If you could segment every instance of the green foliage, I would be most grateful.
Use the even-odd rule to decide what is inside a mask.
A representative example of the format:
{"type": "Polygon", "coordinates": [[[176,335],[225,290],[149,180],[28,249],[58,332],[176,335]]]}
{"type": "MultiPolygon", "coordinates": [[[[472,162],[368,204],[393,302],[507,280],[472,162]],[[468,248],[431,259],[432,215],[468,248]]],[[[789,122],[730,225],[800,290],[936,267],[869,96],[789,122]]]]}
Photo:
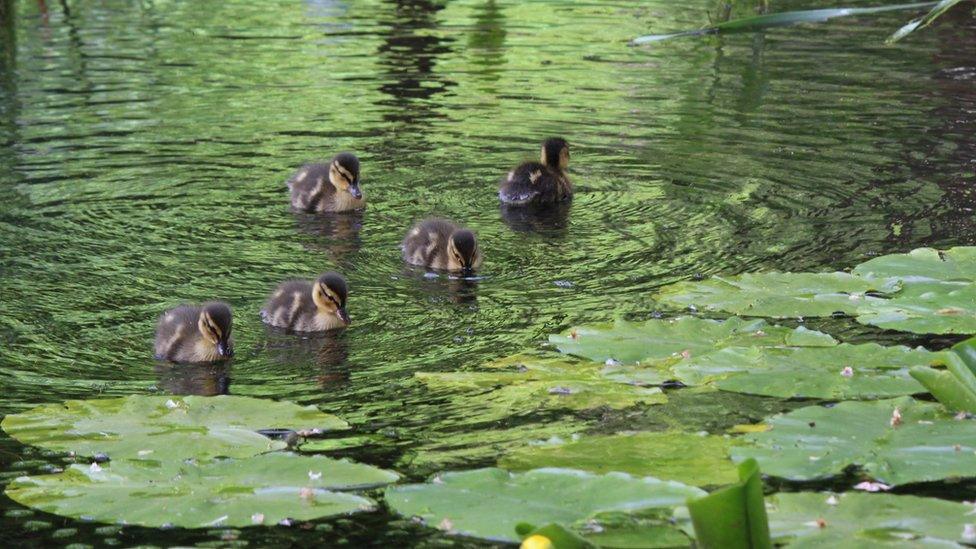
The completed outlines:
{"type": "Polygon", "coordinates": [[[957,547],[960,542],[970,543],[974,540],[965,537],[966,525],[973,523],[972,506],[952,501],[906,495],[872,494],[853,492],[838,494],[801,492],[797,493],[780,493],[766,497],[770,528],[776,542],[785,544],[791,548],[824,547],[841,547],[854,549],[936,547],[957,547]]]}
{"type": "Polygon", "coordinates": [[[113,461],[103,466],[73,465],[63,473],[19,478],[8,487],[6,494],[18,503],[59,515],[98,521],[156,527],[167,525],[189,528],[228,526],[273,525],[284,519],[307,520],[374,509],[375,503],[368,498],[334,491],[382,486],[398,480],[398,474],[369,466],[319,456],[307,457],[284,453],[273,453],[244,459],[172,462],[161,467],[134,460],[113,461]]]}
{"type": "Polygon", "coordinates": [[[893,43],[898,41],[915,31],[926,27],[952,8],[967,0],[941,0],[926,14],[920,18],[914,19],[899,29],[887,39],[887,43],[893,43]]]}
{"type": "Polygon", "coordinates": [[[348,428],[348,424],[335,416],[321,412],[313,406],[304,407],[291,403],[235,396],[202,397],[196,396],[158,396],[132,395],[124,398],[69,401],[62,403],[39,406],[25,412],[6,416],[0,425],[9,435],[26,444],[63,452],[73,452],[79,455],[107,454],[113,459],[124,458],[174,462],[189,458],[198,459],[213,457],[246,457],[285,447],[283,442],[270,440],[255,431],[272,428],[336,430],[348,428]]]}
{"type": "MultiPolygon", "coordinates": [[[[620,473],[601,475],[566,469],[538,469],[522,473],[512,473],[499,469],[490,468],[461,472],[439,474],[429,483],[389,487],[386,491],[386,502],[400,515],[422,518],[425,523],[450,533],[499,541],[516,542],[515,528],[518,523],[541,524],[558,523],[570,526],[580,534],[577,522],[591,520],[590,525],[598,522],[598,514],[612,511],[631,512],[653,509],[666,514],[690,497],[705,495],[701,490],[672,481],[663,481],[648,477],[640,478],[620,473]]],[[[660,529],[669,529],[663,522],[660,529]]]]}
{"type": "Polygon", "coordinates": [[[695,486],[719,485],[734,482],[736,478],[735,468],[729,458],[731,439],[725,437],[676,432],[643,432],[628,434],[584,436],[572,441],[528,445],[515,450],[499,460],[499,466],[513,470],[524,470],[545,467],[571,467],[596,473],[619,472],[676,481],[695,486]]]}
{"type": "Polygon", "coordinates": [[[738,472],[740,482],[722,489],[701,498],[689,500],[688,507],[695,531],[696,546],[706,549],[771,549],[772,545],[764,501],[762,483],[758,465],[754,459],[747,459],[740,464],[738,472]]]}
{"type": "Polygon", "coordinates": [[[976,413],[976,338],[971,338],[954,346],[949,353],[945,353],[945,360],[946,370],[937,370],[925,367],[916,367],[911,369],[910,374],[920,382],[949,410],[976,413]]]}
{"type": "Polygon", "coordinates": [[[516,531],[522,539],[521,549],[595,549],[595,545],[560,524],[552,523],[537,528],[527,523],[521,523],[516,526],[516,531]]]}
{"type": "Polygon", "coordinates": [[[971,420],[956,420],[936,404],[905,398],[867,402],[843,402],[832,407],[810,406],[768,419],[769,431],[744,435],[744,439],[753,444],[732,447],[733,460],[756,458],[766,474],[797,481],[828,478],[841,473],[849,466],[857,464],[868,477],[891,485],[976,476],[976,431],[971,420]]]}

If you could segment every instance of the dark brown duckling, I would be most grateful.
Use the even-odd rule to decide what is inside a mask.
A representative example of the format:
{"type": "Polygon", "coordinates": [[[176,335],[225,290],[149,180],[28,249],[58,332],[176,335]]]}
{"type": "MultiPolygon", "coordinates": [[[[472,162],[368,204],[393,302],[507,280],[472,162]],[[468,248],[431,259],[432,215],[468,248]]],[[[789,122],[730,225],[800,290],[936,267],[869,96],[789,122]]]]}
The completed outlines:
{"type": "Polygon", "coordinates": [[[281,283],[267,302],[261,313],[263,321],[270,325],[300,332],[312,332],[323,331],[346,327],[351,322],[345,306],[348,294],[347,283],[339,273],[327,272],[314,281],[302,280],[292,280],[281,283]]]}
{"type": "Polygon", "coordinates": [[[357,157],[350,153],[339,153],[328,163],[315,163],[307,164],[298,170],[287,182],[291,195],[291,204],[294,209],[309,212],[340,212],[361,209],[365,207],[364,195],[360,187],[360,163],[357,157]]]}
{"type": "Polygon", "coordinates": [[[210,302],[201,306],[183,305],[167,311],[160,316],[157,324],[154,349],[156,358],[174,362],[197,363],[213,362],[227,359],[233,355],[233,340],[231,336],[232,322],[231,308],[224,302],[210,302]]]}
{"type": "Polygon", "coordinates": [[[402,245],[404,262],[434,269],[470,274],[481,265],[482,259],[475,234],[471,231],[446,220],[433,218],[422,221],[410,229],[404,239],[402,245]]]}
{"type": "Polygon", "coordinates": [[[542,144],[541,162],[527,162],[520,165],[510,172],[500,185],[499,198],[503,203],[513,205],[540,204],[557,202],[570,199],[573,193],[572,185],[566,172],[570,158],[568,142],[561,138],[549,138],[542,144]]]}

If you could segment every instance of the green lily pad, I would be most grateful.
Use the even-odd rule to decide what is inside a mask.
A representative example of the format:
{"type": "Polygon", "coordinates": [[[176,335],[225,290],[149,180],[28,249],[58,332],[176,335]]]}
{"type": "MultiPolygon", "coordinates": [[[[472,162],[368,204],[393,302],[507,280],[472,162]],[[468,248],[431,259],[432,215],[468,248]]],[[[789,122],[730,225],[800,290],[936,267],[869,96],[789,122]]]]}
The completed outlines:
{"type": "Polygon", "coordinates": [[[429,483],[391,487],[386,490],[386,501],[399,515],[420,517],[429,525],[454,534],[507,542],[518,542],[514,527],[520,523],[541,524],[556,523],[571,525],[604,512],[619,511],[631,512],[652,509],[667,511],[682,505],[688,497],[701,497],[705,492],[673,481],[663,481],[648,477],[639,478],[621,473],[599,475],[568,469],[539,469],[521,473],[510,473],[500,469],[489,468],[462,472],[440,474],[429,483]]]}
{"type": "Polygon", "coordinates": [[[645,432],[641,433],[582,437],[570,441],[529,445],[516,450],[499,460],[499,466],[511,470],[524,470],[545,467],[570,467],[597,473],[605,473],[615,471],[676,481],[695,486],[728,484],[737,480],[736,468],[729,458],[731,439],[725,437],[676,432],[645,432]]]}
{"type": "Polygon", "coordinates": [[[801,481],[826,478],[840,474],[847,466],[858,465],[867,476],[891,485],[976,476],[976,425],[970,420],[956,420],[945,412],[941,405],[904,398],[866,402],[843,402],[832,407],[810,406],[767,420],[770,430],[743,436],[751,445],[736,446],[731,449],[733,460],[738,461],[751,457],[758,461],[764,473],[792,480],[801,481]]]}
{"type": "Polygon", "coordinates": [[[243,459],[218,460],[201,463],[190,461],[157,467],[139,461],[117,460],[103,466],[73,465],[63,473],[18,478],[5,490],[8,497],[24,505],[58,515],[102,522],[131,524],[151,527],[172,526],[191,528],[227,526],[273,525],[285,519],[307,520],[374,509],[376,503],[366,497],[333,491],[383,486],[398,480],[398,474],[370,466],[318,456],[308,457],[285,453],[272,453],[243,459]]]}
{"type": "Polygon", "coordinates": [[[722,390],[784,398],[861,399],[887,398],[925,392],[924,387],[909,375],[909,367],[933,364],[942,354],[900,346],[886,347],[873,343],[859,345],[843,344],[825,348],[788,347],[784,348],[731,347],[687,359],[673,367],[674,377],[688,385],[695,385],[712,382],[722,390]]]}
{"type": "Polygon", "coordinates": [[[812,547],[837,547],[873,549],[877,547],[956,547],[959,542],[973,543],[973,539],[965,537],[966,525],[976,522],[971,505],[939,499],[906,495],[876,494],[850,492],[839,494],[817,493],[783,493],[767,496],[767,511],[774,540],[791,548],[812,547]]]}
{"type": "Polygon", "coordinates": [[[25,412],[6,416],[0,425],[9,435],[26,444],[63,452],[73,452],[80,455],[107,454],[113,459],[127,458],[160,461],[179,461],[186,458],[231,457],[246,457],[285,447],[283,442],[270,440],[256,431],[263,429],[275,428],[335,430],[348,428],[348,424],[335,416],[321,412],[313,406],[304,407],[291,403],[235,396],[200,397],[196,396],[156,396],[134,395],[129,397],[92,400],[75,400],[39,406],[25,412]]]}
{"type": "Polygon", "coordinates": [[[858,308],[858,322],[877,326],[882,328],[917,333],[960,334],[976,334],[976,284],[956,282],[922,282],[906,283],[903,290],[890,299],[877,301],[858,308]]]}
{"type": "Polygon", "coordinates": [[[976,282],[976,247],[957,247],[944,251],[940,251],[930,248],[919,248],[907,253],[880,256],[860,264],[852,270],[852,274],[863,277],[874,278],[894,277],[911,282],[922,280],[955,281],[976,282]]]}
{"type": "Polygon", "coordinates": [[[701,281],[680,282],[666,287],[656,296],[663,302],[678,307],[693,307],[700,310],[713,311],[723,311],[745,316],[756,316],[777,318],[830,316],[835,313],[854,315],[863,304],[884,300],[874,295],[879,294],[890,295],[901,289],[901,283],[896,279],[867,279],[843,272],[825,273],[781,273],[773,272],[723,277],[717,276],[701,281]]]}
{"type": "Polygon", "coordinates": [[[486,366],[490,371],[475,372],[417,373],[416,377],[431,387],[456,390],[482,391],[478,396],[470,396],[492,410],[498,410],[506,415],[542,409],[562,409],[581,410],[605,407],[620,409],[640,404],[660,404],[668,400],[659,388],[638,386],[614,381],[599,375],[603,365],[595,363],[576,363],[561,357],[543,358],[526,355],[516,355],[492,363],[486,366]]]}
{"type": "Polygon", "coordinates": [[[832,346],[837,342],[829,335],[803,328],[793,329],[767,324],[764,320],[733,318],[720,321],[685,316],[674,319],[654,319],[639,323],[623,321],[600,325],[573,328],[565,335],[553,335],[548,339],[561,352],[575,355],[599,362],[612,361],[624,365],[681,360],[683,354],[692,356],[730,346],[832,346]]]}

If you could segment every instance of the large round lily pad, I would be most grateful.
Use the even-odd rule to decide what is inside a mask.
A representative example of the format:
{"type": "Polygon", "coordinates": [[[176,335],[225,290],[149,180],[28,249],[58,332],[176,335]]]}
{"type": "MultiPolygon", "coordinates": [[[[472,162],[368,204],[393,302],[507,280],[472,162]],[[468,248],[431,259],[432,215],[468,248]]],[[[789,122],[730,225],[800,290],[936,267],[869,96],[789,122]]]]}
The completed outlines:
{"type": "Polygon", "coordinates": [[[499,460],[499,466],[511,470],[524,470],[545,467],[571,467],[596,473],[619,472],[677,481],[696,486],[727,484],[737,481],[736,468],[729,458],[731,439],[725,437],[676,432],[646,432],[629,434],[583,436],[575,440],[550,442],[520,447],[499,460]]]}
{"type": "Polygon", "coordinates": [[[919,248],[903,254],[891,254],[877,257],[863,263],[854,268],[852,272],[856,276],[877,278],[894,277],[911,282],[926,280],[976,282],[976,247],[956,247],[944,251],[928,248],[919,248]]]}
{"type": "Polygon", "coordinates": [[[135,460],[118,460],[102,466],[74,465],[61,474],[17,478],[6,490],[8,497],[22,504],[59,515],[103,522],[159,527],[168,525],[190,528],[225,526],[273,525],[284,519],[307,520],[374,509],[375,504],[370,498],[333,491],[381,486],[398,480],[398,474],[370,466],[318,456],[309,457],[285,453],[272,453],[249,458],[218,460],[201,463],[190,461],[159,467],[135,460]]]}
{"type": "Polygon", "coordinates": [[[539,469],[521,473],[512,473],[499,469],[489,468],[462,472],[439,474],[430,483],[390,487],[386,491],[386,501],[398,514],[422,518],[426,524],[454,534],[508,542],[518,542],[514,527],[521,522],[536,524],[560,523],[568,526],[604,512],[620,511],[631,512],[654,509],[666,512],[685,503],[687,498],[706,495],[702,490],[671,481],[663,481],[648,477],[640,478],[621,473],[598,475],[569,469],[539,469]]]}
{"type": "Polygon", "coordinates": [[[689,358],[674,366],[674,377],[691,386],[715,381],[717,387],[723,390],[784,398],[863,399],[887,398],[925,392],[924,387],[909,375],[908,369],[914,366],[924,366],[936,362],[940,355],[921,348],[913,349],[902,346],[886,347],[873,343],[855,345],[845,344],[824,348],[787,347],[781,348],[749,347],[731,347],[689,358]]]}
{"type": "Polygon", "coordinates": [[[486,411],[496,411],[499,417],[540,409],[566,409],[579,410],[607,407],[617,409],[643,404],[659,404],[668,400],[660,389],[617,382],[600,375],[603,364],[574,362],[561,357],[543,358],[526,355],[516,355],[485,365],[487,371],[471,372],[417,373],[416,377],[431,387],[473,391],[468,398],[482,401],[486,411]]]}
{"type": "Polygon", "coordinates": [[[906,282],[903,290],[890,299],[875,302],[859,307],[857,321],[887,329],[921,333],[956,334],[976,334],[976,284],[956,282],[906,282]]]}
{"type": "Polygon", "coordinates": [[[844,402],[832,407],[810,406],[768,419],[769,430],[747,435],[743,438],[752,444],[733,447],[731,453],[736,462],[752,457],[757,459],[764,474],[800,481],[826,478],[839,474],[851,465],[858,465],[867,476],[890,485],[976,476],[976,424],[971,420],[958,420],[946,413],[941,405],[904,398],[868,402],[844,402]]]}
{"type": "Polygon", "coordinates": [[[121,398],[67,401],[63,403],[43,405],[21,413],[6,416],[0,425],[11,436],[24,443],[53,450],[86,455],[105,453],[113,459],[127,458],[160,461],[179,461],[185,458],[232,457],[246,457],[285,447],[284,443],[260,435],[257,430],[274,428],[331,430],[348,428],[348,424],[335,416],[322,412],[313,406],[302,407],[297,404],[236,396],[157,396],[134,395],[121,398]]]}
{"type": "Polygon", "coordinates": [[[562,352],[601,362],[610,361],[625,365],[680,360],[684,356],[694,356],[728,346],[832,346],[837,342],[828,335],[803,328],[794,329],[766,324],[764,320],[733,318],[720,321],[685,316],[674,319],[654,319],[639,323],[620,320],[609,324],[573,328],[567,334],[550,336],[549,341],[562,352]]]}
{"type": "Polygon", "coordinates": [[[838,494],[808,493],[780,493],[766,497],[768,518],[773,539],[791,548],[822,547],[838,547],[872,549],[879,547],[956,547],[959,542],[973,543],[974,539],[965,537],[967,526],[976,522],[971,505],[938,499],[905,495],[875,494],[852,492],[838,494]]]}

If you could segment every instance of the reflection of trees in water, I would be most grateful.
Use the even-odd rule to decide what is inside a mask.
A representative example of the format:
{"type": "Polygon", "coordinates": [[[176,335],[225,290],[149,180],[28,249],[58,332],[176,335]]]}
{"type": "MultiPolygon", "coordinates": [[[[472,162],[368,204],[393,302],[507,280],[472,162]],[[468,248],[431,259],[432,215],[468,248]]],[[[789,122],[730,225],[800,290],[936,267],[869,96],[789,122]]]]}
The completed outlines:
{"type": "MultiPolygon", "coordinates": [[[[479,69],[473,72],[473,76],[479,80],[487,82],[495,82],[499,80],[502,71],[502,67],[506,62],[504,55],[504,47],[506,35],[504,16],[494,0],[489,0],[478,5],[475,9],[475,22],[468,38],[468,53],[472,64],[479,69]]],[[[495,89],[485,90],[489,93],[497,93],[495,89]]]]}
{"type": "Polygon", "coordinates": [[[314,333],[296,333],[265,325],[267,338],[265,347],[275,368],[291,373],[309,366],[314,368],[313,376],[317,385],[324,389],[341,387],[349,382],[351,371],[349,360],[349,343],[343,330],[314,333]]]}
{"type": "Polygon", "coordinates": [[[188,395],[211,396],[228,394],[231,380],[229,364],[188,364],[156,363],[155,370],[158,380],[158,385],[163,391],[176,395],[188,395]]]}
{"type": "Polygon", "coordinates": [[[381,100],[380,104],[391,108],[384,116],[385,120],[409,124],[422,123],[431,116],[438,116],[430,101],[433,97],[444,92],[456,84],[434,73],[437,57],[450,52],[449,40],[435,35],[438,28],[436,14],[444,5],[428,0],[396,0],[385,4],[392,6],[394,11],[378,51],[381,65],[385,72],[384,84],[380,85],[380,91],[387,95],[388,99],[381,100]]]}
{"type": "Polygon", "coordinates": [[[303,245],[307,250],[323,252],[343,270],[351,268],[356,256],[362,247],[362,241],[360,234],[363,225],[364,211],[326,214],[295,213],[296,224],[299,231],[311,238],[303,239],[303,245]]]}

